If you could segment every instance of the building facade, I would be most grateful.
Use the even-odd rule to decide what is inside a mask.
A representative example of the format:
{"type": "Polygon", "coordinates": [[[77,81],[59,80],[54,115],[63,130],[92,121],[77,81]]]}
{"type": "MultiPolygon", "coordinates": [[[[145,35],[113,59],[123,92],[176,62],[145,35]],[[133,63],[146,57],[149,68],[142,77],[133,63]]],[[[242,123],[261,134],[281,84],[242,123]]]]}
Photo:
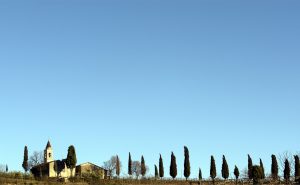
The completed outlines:
{"type": "Polygon", "coordinates": [[[105,169],[101,167],[96,165],[89,162],[87,162],[80,165],[76,166],[76,175],[81,176],[79,177],[91,176],[89,175],[95,176],[101,179],[107,179],[108,177],[108,171],[105,169]]]}

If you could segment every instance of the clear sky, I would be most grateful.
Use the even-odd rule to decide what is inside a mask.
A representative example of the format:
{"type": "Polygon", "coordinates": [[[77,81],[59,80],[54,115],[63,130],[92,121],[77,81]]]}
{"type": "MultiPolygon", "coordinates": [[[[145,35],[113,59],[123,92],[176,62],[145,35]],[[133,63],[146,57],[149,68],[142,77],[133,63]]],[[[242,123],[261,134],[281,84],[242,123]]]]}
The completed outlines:
{"type": "Polygon", "coordinates": [[[192,177],[196,177],[198,167],[202,167],[204,178],[209,176],[210,155],[215,155],[218,173],[220,175],[221,157],[225,154],[232,173],[235,163],[242,169],[247,166],[247,153],[251,154],[254,163],[258,163],[260,156],[269,172],[271,156],[287,150],[294,153],[300,150],[299,138],[300,122],[300,1],[256,0],[247,1],[181,0],[107,0],[103,1],[65,0],[35,0],[20,1],[2,0],[0,6],[0,163],[9,165],[10,170],[22,170],[21,165],[24,145],[28,145],[30,154],[36,150],[43,150],[50,138],[56,160],[67,156],[67,147],[72,144],[76,146],[78,163],[89,161],[101,165],[114,154],[119,154],[124,167],[122,171],[126,174],[128,153],[131,152],[134,160],[140,160],[142,153],[153,175],[153,165],[158,163],[159,153],[164,157],[166,176],[169,168],[171,150],[177,155],[179,177],[181,177],[183,158],[183,145],[188,146],[190,151],[192,177]]]}

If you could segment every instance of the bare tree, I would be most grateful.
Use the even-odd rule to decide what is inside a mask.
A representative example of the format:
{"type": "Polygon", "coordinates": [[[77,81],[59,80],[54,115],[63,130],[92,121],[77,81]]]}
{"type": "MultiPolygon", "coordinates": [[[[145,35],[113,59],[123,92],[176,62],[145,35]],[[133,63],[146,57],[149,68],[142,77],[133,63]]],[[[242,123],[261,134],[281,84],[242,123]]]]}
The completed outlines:
{"type": "Polygon", "coordinates": [[[279,162],[280,170],[283,177],[285,167],[285,163],[286,159],[287,159],[290,165],[290,173],[293,174],[294,174],[294,172],[295,168],[294,170],[295,163],[294,158],[294,154],[288,151],[285,151],[283,152],[278,155],[279,157],[279,162]]]}
{"type": "Polygon", "coordinates": [[[29,168],[31,169],[33,167],[43,163],[44,158],[43,153],[42,151],[34,151],[32,155],[30,156],[29,161],[29,168]]]}
{"type": "Polygon", "coordinates": [[[140,161],[133,161],[132,164],[132,173],[136,176],[137,180],[141,174],[141,165],[140,161]]]}
{"type": "MultiPolygon", "coordinates": [[[[118,155],[114,156],[113,156],[110,158],[111,159],[103,163],[103,167],[108,170],[108,175],[110,176],[114,176],[116,174],[117,160],[118,162],[117,156],[118,155]]],[[[122,165],[121,161],[119,161],[119,166],[121,170],[122,165]]]]}
{"type": "MultiPolygon", "coordinates": [[[[34,151],[32,155],[29,158],[28,164],[29,168],[30,169],[43,163],[44,162],[44,158],[43,151],[34,151]]],[[[40,165],[38,169],[40,176],[41,178],[42,176],[42,168],[40,165]]]]}
{"type": "Polygon", "coordinates": [[[5,172],[6,168],[7,167],[3,164],[0,164],[0,172],[5,172]]]}
{"type": "Polygon", "coordinates": [[[248,179],[248,169],[246,166],[241,172],[240,176],[241,176],[242,179],[248,179]]]}
{"type": "MultiPolygon", "coordinates": [[[[141,170],[142,168],[141,162],[139,161],[133,161],[132,164],[132,174],[136,176],[137,180],[138,179],[142,172],[141,170]]],[[[149,171],[149,166],[145,165],[146,171],[146,175],[149,171]]]]}

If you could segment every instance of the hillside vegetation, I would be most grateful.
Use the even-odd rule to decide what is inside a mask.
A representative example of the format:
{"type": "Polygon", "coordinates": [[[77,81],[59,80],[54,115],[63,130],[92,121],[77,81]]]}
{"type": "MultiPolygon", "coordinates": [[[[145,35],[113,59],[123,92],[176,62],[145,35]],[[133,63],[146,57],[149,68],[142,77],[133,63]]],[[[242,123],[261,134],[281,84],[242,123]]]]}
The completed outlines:
{"type": "MultiPolygon", "coordinates": [[[[76,179],[70,180],[73,182],[63,182],[56,179],[46,179],[36,180],[30,175],[19,172],[13,172],[9,173],[0,173],[0,184],[3,185],[64,185],[62,184],[69,185],[213,185],[213,181],[209,180],[197,181],[199,180],[177,180],[165,179],[161,180],[157,179],[138,179],[140,180],[134,179],[123,178],[117,179],[99,179],[95,178],[85,179],[76,179]]],[[[234,180],[220,180],[216,179],[214,183],[216,185],[249,185],[253,183],[246,180],[241,180],[237,182],[234,180]]],[[[282,184],[286,184],[280,181],[276,182],[265,180],[259,183],[262,184],[267,184],[271,185],[282,184]]]]}

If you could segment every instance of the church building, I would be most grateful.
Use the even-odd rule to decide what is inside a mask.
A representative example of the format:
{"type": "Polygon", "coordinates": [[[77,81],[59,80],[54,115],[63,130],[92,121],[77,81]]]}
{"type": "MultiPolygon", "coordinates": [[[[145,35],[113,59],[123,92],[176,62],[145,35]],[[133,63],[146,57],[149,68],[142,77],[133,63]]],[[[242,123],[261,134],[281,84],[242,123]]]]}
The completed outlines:
{"type": "Polygon", "coordinates": [[[99,177],[100,179],[104,179],[108,178],[108,170],[89,162],[84,163],[77,166],[72,171],[71,169],[67,167],[65,159],[61,160],[54,160],[53,150],[50,142],[49,140],[44,151],[44,161],[42,164],[35,166],[31,168],[31,172],[34,176],[36,178],[58,178],[69,179],[67,178],[78,176],[82,178],[83,177],[91,175],[95,176],[95,175],[99,177]]]}
{"type": "Polygon", "coordinates": [[[69,168],[67,166],[65,162],[65,158],[64,160],[54,160],[53,151],[53,150],[49,140],[44,151],[44,163],[41,164],[36,166],[32,167],[31,171],[33,175],[37,178],[41,178],[45,177],[50,178],[69,178],[73,176],[74,178],[76,170],[74,168],[73,171],[69,168]]]}

